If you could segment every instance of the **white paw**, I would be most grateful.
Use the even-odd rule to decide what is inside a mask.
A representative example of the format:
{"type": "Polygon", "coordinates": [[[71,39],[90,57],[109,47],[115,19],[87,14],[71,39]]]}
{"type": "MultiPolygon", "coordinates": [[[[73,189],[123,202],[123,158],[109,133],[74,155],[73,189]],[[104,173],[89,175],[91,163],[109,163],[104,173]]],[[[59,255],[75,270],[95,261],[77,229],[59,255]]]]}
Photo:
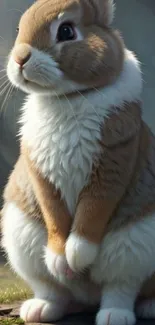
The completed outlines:
{"type": "Polygon", "coordinates": [[[97,255],[99,246],[86,240],[86,239],[79,236],[74,233],[72,233],[69,237],[66,244],[66,255],[67,261],[71,269],[76,272],[79,272],[83,270],[89,266],[93,263],[97,255]]]}
{"type": "Polygon", "coordinates": [[[71,278],[73,277],[73,273],[69,267],[66,259],[65,255],[59,255],[53,252],[52,251],[50,248],[46,247],[45,252],[45,262],[47,266],[49,271],[54,277],[59,278],[60,278],[62,275],[64,279],[64,277],[71,278]]]}
{"type": "Polygon", "coordinates": [[[64,308],[63,308],[62,304],[54,302],[49,302],[45,300],[39,299],[34,299],[36,298],[28,300],[25,302],[24,302],[21,308],[20,313],[20,317],[26,322],[36,322],[34,323],[47,322],[54,321],[58,320],[64,316],[65,312],[64,308]]]}
{"type": "Polygon", "coordinates": [[[147,319],[155,318],[155,300],[151,299],[153,300],[148,300],[141,302],[137,305],[136,312],[137,316],[140,318],[149,318],[147,319]]]}
{"type": "Polygon", "coordinates": [[[134,313],[128,310],[122,309],[112,308],[108,308],[110,309],[101,309],[98,313],[96,319],[96,325],[134,325],[136,321],[136,319],[134,313]]]}

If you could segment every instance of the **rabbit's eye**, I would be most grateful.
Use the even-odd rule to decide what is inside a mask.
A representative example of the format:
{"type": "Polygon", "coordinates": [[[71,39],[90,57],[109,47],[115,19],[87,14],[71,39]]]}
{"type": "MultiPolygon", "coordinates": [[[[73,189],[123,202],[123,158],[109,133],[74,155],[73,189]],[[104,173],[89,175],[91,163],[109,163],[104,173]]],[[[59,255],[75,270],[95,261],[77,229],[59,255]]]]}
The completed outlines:
{"type": "Polygon", "coordinates": [[[60,26],[58,30],[57,37],[57,41],[59,42],[63,42],[71,40],[74,40],[76,37],[76,35],[74,27],[71,23],[65,23],[61,25],[60,26]]]}
{"type": "Polygon", "coordinates": [[[17,27],[16,30],[17,34],[19,31],[19,27],[17,27]]]}

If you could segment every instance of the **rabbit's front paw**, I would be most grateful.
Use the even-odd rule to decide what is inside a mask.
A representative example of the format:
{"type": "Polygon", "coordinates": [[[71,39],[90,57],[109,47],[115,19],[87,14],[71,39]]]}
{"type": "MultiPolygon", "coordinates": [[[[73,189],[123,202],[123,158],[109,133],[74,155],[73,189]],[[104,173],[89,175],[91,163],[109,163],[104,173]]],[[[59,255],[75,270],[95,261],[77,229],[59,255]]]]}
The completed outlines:
{"type": "Polygon", "coordinates": [[[65,255],[61,255],[57,254],[50,249],[51,248],[46,247],[45,256],[45,262],[50,273],[57,278],[60,278],[62,275],[63,279],[64,277],[71,278],[73,277],[73,273],[69,266],[68,265],[65,255]]]}
{"type": "Polygon", "coordinates": [[[58,320],[65,315],[66,307],[62,303],[46,301],[46,300],[34,298],[35,299],[30,299],[24,302],[21,308],[20,312],[20,316],[23,321],[30,323],[28,322],[38,323],[49,322],[58,320]]]}
{"type": "Polygon", "coordinates": [[[97,255],[99,246],[91,242],[84,238],[79,236],[75,233],[71,233],[71,234],[68,239],[66,245],[66,255],[67,261],[70,267],[74,272],[78,272],[82,271],[88,267],[94,262],[97,255]]]}

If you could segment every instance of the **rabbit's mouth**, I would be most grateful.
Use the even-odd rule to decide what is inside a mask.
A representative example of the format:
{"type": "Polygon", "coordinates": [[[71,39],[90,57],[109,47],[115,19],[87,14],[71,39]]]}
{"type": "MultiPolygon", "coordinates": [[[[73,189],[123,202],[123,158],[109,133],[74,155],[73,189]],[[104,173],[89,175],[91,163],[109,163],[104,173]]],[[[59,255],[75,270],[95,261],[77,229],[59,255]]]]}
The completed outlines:
{"type": "Polygon", "coordinates": [[[30,93],[35,92],[39,93],[56,91],[56,90],[60,85],[63,78],[63,74],[60,70],[57,63],[48,55],[38,50],[33,48],[26,44],[22,44],[14,48],[11,54],[9,60],[7,70],[8,77],[12,84],[25,92],[30,93]]]}
{"type": "Polygon", "coordinates": [[[39,93],[43,91],[45,89],[50,90],[48,89],[52,89],[50,87],[46,87],[33,80],[32,80],[26,75],[22,71],[21,72],[17,66],[13,66],[14,64],[14,63],[12,64],[10,63],[9,62],[7,70],[8,77],[11,82],[16,88],[20,89],[25,92],[28,93],[39,92],[39,93]],[[11,67],[10,69],[9,64],[11,65],[11,67]]]}

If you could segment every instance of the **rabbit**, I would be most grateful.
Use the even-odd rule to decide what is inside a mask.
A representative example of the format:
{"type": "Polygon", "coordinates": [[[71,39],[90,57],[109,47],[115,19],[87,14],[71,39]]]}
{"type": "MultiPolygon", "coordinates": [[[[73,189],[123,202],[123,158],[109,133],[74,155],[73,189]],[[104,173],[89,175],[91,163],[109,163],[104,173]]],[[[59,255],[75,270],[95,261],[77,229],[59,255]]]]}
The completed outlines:
{"type": "Polygon", "coordinates": [[[155,261],[153,257],[155,253],[155,169],[154,165],[155,155],[155,137],[142,118],[142,105],[141,101],[142,79],[140,64],[134,54],[126,48],[121,35],[112,28],[115,7],[112,0],[37,0],[22,16],[19,24],[17,38],[9,57],[7,69],[8,78],[14,86],[27,93],[27,98],[22,108],[20,123],[20,156],[10,176],[4,192],[4,203],[2,211],[2,244],[11,266],[29,285],[34,293],[34,298],[25,301],[21,307],[20,316],[25,322],[48,322],[58,320],[67,314],[70,305],[78,303],[92,307],[99,306],[96,317],[96,325],[135,325],[136,316],[155,318],[155,287],[154,283],[155,261]]]}

